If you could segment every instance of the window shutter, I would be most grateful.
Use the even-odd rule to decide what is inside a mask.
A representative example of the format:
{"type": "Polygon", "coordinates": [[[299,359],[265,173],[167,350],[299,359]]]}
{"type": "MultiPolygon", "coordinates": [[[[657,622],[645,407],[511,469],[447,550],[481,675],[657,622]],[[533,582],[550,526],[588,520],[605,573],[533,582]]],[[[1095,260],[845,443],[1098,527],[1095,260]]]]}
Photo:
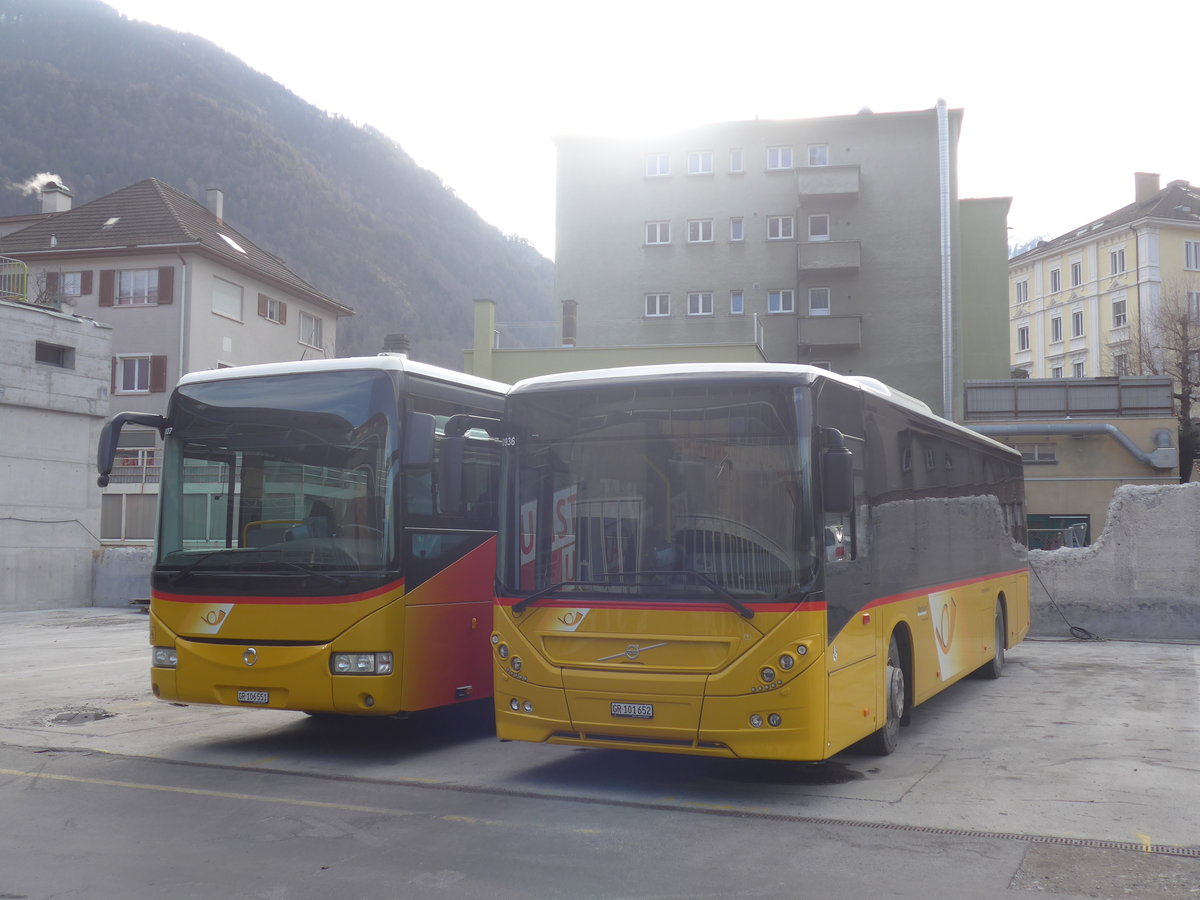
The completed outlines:
{"type": "Polygon", "coordinates": [[[56,271],[47,271],[45,274],[45,288],[46,294],[50,297],[57,295],[59,289],[60,273],[56,271]]]}
{"type": "Polygon", "coordinates": [[[267,305],[268,298],[265,294],[259,293],[258,296],[258,315],[265,318],[268,312],[267,305]]]}
{"type": "Polygon", "coordinates": [[[115,270],[107,269],[100,271],[100,290],[99,305],[102,307],[110,307],[114,305],[115,287],[115,270]]]}
{"type": "Polygon", "coordinates": [[[111,358],[111,392],[115,393],[117,389],[117,377],[119,360],[115,356],[111,358]]]}
{"type": "Polygon", "coordinates": [[[280,324],[287,324],[287,304],[281,301],[279,304],[279,320],[280,324]]]}
{"type": "Polygon", "coordinates": [[[157,301],[159,305],[169,304],[173,302],[173,277],[174,271],[173,267],[162,267],[158,269],[158,299],[157,301]]]}
{"type": "Polygon", "coordinates": [[[150,392],[166,392],[166,370],[167,356],[152,356],[150,362],[150,381],[149,388],[150,392]]]}
{"type": "Polygon", "coordinates": [[[81,272],[80,289],[81,295],[90,295],[93,290],[93,270],[85,270],[81,272]]]}

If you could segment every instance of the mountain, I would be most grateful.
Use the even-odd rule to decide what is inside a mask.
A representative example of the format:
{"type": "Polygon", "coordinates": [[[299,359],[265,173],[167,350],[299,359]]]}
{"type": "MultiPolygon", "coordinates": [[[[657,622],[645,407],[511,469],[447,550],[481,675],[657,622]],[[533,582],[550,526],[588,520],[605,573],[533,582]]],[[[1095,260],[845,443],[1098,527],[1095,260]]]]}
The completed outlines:
{"type": "Polygon", "coordinates": [[[202,201],[206,187],[225,190],[224,218],[318,289],[355,309],[357,314],[339,321],[339,356],[378,353],[385,333],[407,333],[414,358],[461,369],[462,349],[472,345],[473,297],[495,299],[499,321],[553,322],[553,265],[527,242],[493,228],[385,135],[318,109],[207,40],[127,19],[99,0],[0,0],[0,216],[38,212],[38,199],[14,189],[37,173],[54,172],[73,192],[75,206],[152,176],[202,201]]]}

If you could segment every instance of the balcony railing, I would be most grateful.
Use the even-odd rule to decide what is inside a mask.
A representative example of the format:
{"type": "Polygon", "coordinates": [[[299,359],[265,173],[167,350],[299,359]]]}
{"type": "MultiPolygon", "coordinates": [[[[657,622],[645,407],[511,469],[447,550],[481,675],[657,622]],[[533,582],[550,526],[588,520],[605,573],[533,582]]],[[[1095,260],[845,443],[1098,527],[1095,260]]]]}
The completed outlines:
{"type": "Polygon", "coordinates": [[[25,302],[28,282],[28,268],[22,261],[5,257],[0,257],[0,300],[19,302],[25,302]]]}
{"type": "Polygon", "coordinates": [[[861,241],[812,241],[799,244],[798,251],[798,267],[801,272],[857,271],[861,264],[861,241]]]}
{"type": "Polygon", "coordinates": [[[799,182],[799,194],[803,197],[851,198],[858,196],[860,168],[856,165],[848,166],[804,167],[798,168],[799,182]]]}
{"type": "Polygon", "coordinates": [[[810,316],[799,318],[799,346],[810,348],[845,348],[861,346],[861,316],[810,316]]]}

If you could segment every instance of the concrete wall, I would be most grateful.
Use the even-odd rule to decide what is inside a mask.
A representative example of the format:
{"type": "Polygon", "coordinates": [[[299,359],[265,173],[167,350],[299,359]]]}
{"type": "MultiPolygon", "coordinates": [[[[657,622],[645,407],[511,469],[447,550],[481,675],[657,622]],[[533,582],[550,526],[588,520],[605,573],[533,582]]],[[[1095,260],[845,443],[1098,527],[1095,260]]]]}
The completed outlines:
{"type": "Polygon", "coordinates": [[[111,329],[88,320],[25,304],[0,302],[0,477],[0,611],[88,606],[92,600],[92,558],[99,545],[101,494],[95,483],[94,462],[98,434],[109,409],[108,396],[111,329]],[[35,361],[35,351],[39,342],[64,350],[59,366],[35,361]]]}
{"type": "Polygon", "coordinates": [[[1030,552],[1030,593],[1033,610],[1032,633],[1044,636],[1069,636],[1071,625],[1083,628],[1102,638],[1200,640],[1200,553],[1197,549],[1197,536],[1200,532],[1200,483],[1163,486],[1122,486],[1114,493],[1104,531],[1090,547],[1030,552]]]}
{"type": "Polygon", "coordinates": [[[150,593],[150,577],[153,561],[153,548],[149,546],[105,546],[94,553],[92,569],[93,581],[92,607],[127,607],[134,601],[149,599],[150,593]]]}

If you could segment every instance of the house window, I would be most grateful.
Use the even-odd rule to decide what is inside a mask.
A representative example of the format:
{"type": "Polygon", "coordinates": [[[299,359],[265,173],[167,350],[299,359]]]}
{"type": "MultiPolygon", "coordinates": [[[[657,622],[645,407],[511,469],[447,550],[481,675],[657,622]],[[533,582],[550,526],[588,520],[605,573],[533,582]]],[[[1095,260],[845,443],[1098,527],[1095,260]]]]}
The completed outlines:
{"type": "Polygon", "coordinates": [[[688,153],[687,168],[688,175],[709,174],[713,173],[713,156],[712,151],[693,151],[688,153]]]}
{"type": "Polygon", "coordinates": [[[151,393],[164,392],[166,388],[166,356],[144,355],[115,356],[113,364],[113,391],[119,393],[151,393]]]}
{"type": "Polygon", "coordinates": [[[790,290],[774,290],[768,292],[768,313],[790,313],[794,312],[794,291],[790,290]]]}
{"type": "Polygon", "coordinates": [[[645,295],[645,317],[666,317],[670,315],[670,299],[669,294],[663,293],[645,295]]]}
{"type": "Polygon", "coordinates": [[[703,220],[689,220],[688,225],[688,243],[713,242],[713,220],[708,219],[703,220]]]}
{"type": "Polygon", "coordinates": [[[1050,269],[1050,293],[1057,293],[1061,291],[1061,271],[1057,268],[1050,269]]]}
{"type": "Polygon", "coordinates": [[[730,241],[735,242],[739,242],[744,240],[744,219],[740,218],[731,218],[730,223],[730,241]]]}
{"type": "Polygon", "coordinates": [[[39,364],[73,370],[75,361],[75,352],[73,348],[40,341],[35,341],[35,362],[39,364]]]}
{"type": "Polygon", "coordinates": [[[1200,270],[1200,241],[1184,241],[1185,257],[1185,268],[1192,270],[1200,270]]]}
{"type": "Polygon", "coordinates": [[[1051,318],[1051,343],[1061,343],[1063,339],[1062,316],[1055,316],[1051,318]]]}
{"type": "Polygon", "coordinates": [[[656,222],[647,222],[645,228],[645,242],[647,245],[670,244],[670,221],[658,221],[656,222]]]}
{"type": "Polygon", "coordinates": [[[645,174],[649,177],[653,177],[666,176],[670,174],[670,156],[666,153],[653,153],[647,155],[645,165],[645,174]]]}
{"type": "Polygon", "coordinates": [[[1034,444],[1016,444],[1015,447],[1020,453],[1024,464],[1052,464],[1056,462],[1056,450],[1054,444],[1034,444]]]}
{"type": "Polygon", "coordinates": [[[789,170],[793,168],[793,148],[789,146],[776,146],[767,149],[767,166],[768,170],[789,170]]]}
{"type": "Polygon", "coordinates": [[[1125,263],[1125,252],[1124,248],[1110,250],[1110,274],[1120,274],[1126,272],[1125,263]]]}
{"type": "Polygon", "coordinates": [[[815,167],[829,166],[829,149],[828,144],[810,144],[807,149],[808,153],[808,165],[815,167]]]}
{"type": "Polygon", "coordinates": [[[243,287],[218,277],[214,277],[213,284],[212,309],[215,314],[241,321],[243,317],[243,287]]]}
{"type": "Polygon", "coordinates": [[[1073,364],[1073,378],[1085,378],[1085,363],[1081,362],[1077,362],[1073,364]]]}
{"type": "Polygon", "coordinates": [[[729,169],[730,173],[740,173],[744,172],[744,155],[742,149],[733,149],[730,151],[729,164],[729,169]]]}
{"type": "Polygon", "coordinates": [[[1114,355],[1113,360],[1113,374],[1120,376],[1130,375],[1129,355],[1123,353],[1114,355]]]}
{"type": "Polygon", "coordinates": [[[831,292],[829,288],[825,287],[815,287],[809,289],[808,293],[809,311],[809,315],[818,316],[829,316],[831,307],[830,304],[831,292]]]}
{"type": "Polygon", "coordinates": [[[1072,336],[1075,338],[1084,337],[1084,314],[1082,310],[1077,310],[1072,313],[1072,336]]]}
{"type": "Polygon", "coordinates": [[[713,296],[712,292],[690,292],[688,295],[688,316],[713,316],[713,296]]]}
{"type": "Polygon", "coordinates": [[[1030,347],[1029,325],[1024,325],[1017,328],[1017,347],[1018,351],[1028,351],[1030,347]]]}
{"type": "Polygon", "coordinates": [[[1015,283],[1015,295],[1017,303],[1023,303],[1028,301],[1028,280],[1022,280],[1015,283]]]}
{"type": "Polygon", "coordinates": [[[301,311],[300,316],[300,343],[319,349],[323,349],[322,336],[322,319],[301,311]]]}
{"type": "Polygon", "coordinates": [[[744,315],[744,292],[740,290],[735,290],[730,292],[730,315],[744,315]]]}
{"type": "Polygon", "coordinates": [[[830,238],[830,216],[827,214],[816,214],[808,216],[808,237],[809,241],[828,241],[830,238]]]}
{"type": "Polygon", "coordinates": [[[1118,299],[1114,299],[1112,303],[1112,323],[1114,328],[1123,326],[1127,324],[1126,307],[1126,301],[1123,297],[1118,299]]]}
{"type": "Polygon", "coordinates": [[[101,540],[153,540],[157,498],[157,494],[134,494],[106,493],[101,496],[101,540]]]}
{"type": "Polygon", "coordinates": [[[73,298],[91,294],[93,289],[93,272],[89,270],[72,272],[50,271],[45,272],[45,295],[50,299],[63,298],[73,298]]]}
{"type": "Polygon", "coordinates": [[[794,216],[769,216],[767,220],[767,234],[768,240],[790,240],[794,239],[794,216]]]}
{"type": "Polygon", "coordinates": [[[263,294],[258,294],[258,316],[279,324],[286,324],[287,318],[287,304],[263,294]]]}
{"type": "Polygon", "coordinates": [[[115,302],[116,306],[154,304],[158,302],[158,269],[142,269],[140,270],[122,270],[117,273],[117,287],[115,302]]]}
{"type": "Polygon", "coordinates": [[[1077,287],[1081,286],[1083,282],[1082,273],[1082,263],[1078,261],[1071,263],[1070,269],[1071,277],[1071,287],[1077,287]]]}
{"type": "Polygon", "coordinates": [[[1063,366],[1053,366],[1051,369],[1051,378],[1057,379],[1061,379],[1063,376],[1063,366]]]}
{"type": "Polygon", "coordinates": [[[1200,292],[1190,291],[1187,294],[1187,303],[1189,323],[1200,323],[1200,292]]]}

